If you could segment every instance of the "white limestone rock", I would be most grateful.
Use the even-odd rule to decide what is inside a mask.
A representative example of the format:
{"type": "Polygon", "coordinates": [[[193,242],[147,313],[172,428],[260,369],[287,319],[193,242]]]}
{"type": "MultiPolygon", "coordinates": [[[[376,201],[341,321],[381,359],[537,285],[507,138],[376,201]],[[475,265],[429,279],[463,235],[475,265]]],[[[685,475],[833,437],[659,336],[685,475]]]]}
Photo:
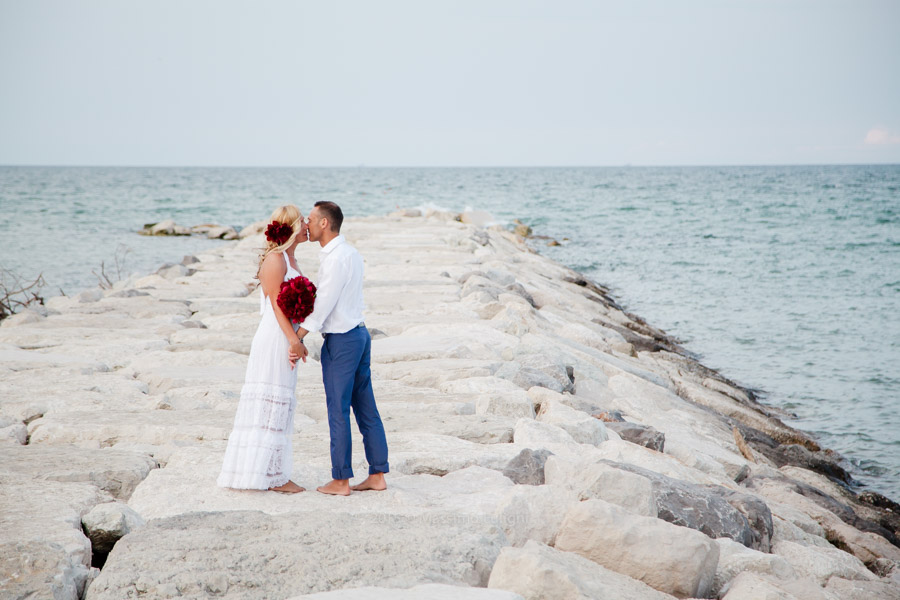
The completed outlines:
{"type": "Polygon", "coordinates": [[[18,598],[45,597],[56,597],[76,600],[94,572],[91,568],[91,545],[81,528],[81,516],[97,504],[110,501],[111,497],[91,484],[50,481],[35,481],[23,475],[0,473],[0,589],[5,595],[7,589],[18,598]]]}
{"type": "Polygon", "coordinates": [[[719,559],[716,571],[712,592],[717,594],[727,586],[737,576],[743,572],[751,572],[786,581],[796,578],[794,570],[784,558],[774,554],[770,554],[751,549],[729,538],[719,538],[714,541],[719,547],[719,559]]]}
{"type": "Polygon", "coordinates": [[[20,422],[0,428],[0,444],[8,443],[23,445],[27,442],[27,429],[24,423],[20,422]]]}
{"type": "Polygon", "coordinates": [[[681,598],[694,597],[707,597],[713,587],[720,549],[715,542],[700,532],[671,524],[656,518],[638,516],[603,500],[589,499],[570,509],[566,516],[556,540],[556,549],[577,553],[603,566],[642,581],[655,589],[681,598]]]}
{"type": "Polygon", "coordinates": [[[598,598],[608,598],[618,600],[672,600],[673,596],[660,592],[643,583],[570,552],[564,552],[534,541],[529,541],[521,548],[507,547],[502,550],[493,568],[488,585],[490,589],[509,590],[520,594],[527,600],[588,600],[598,598]]]}
{"type": "Polygon", "coordinates": [[[722,598],[726,600],[801,600],[771,581],[752,572],[738,574],[722,598]]]}
{"type": "Polygon", "coordinates": [[[495,509],[494,515],[507,536],[509,543],[515,546],[521,546],[529,540],[533,540],[550,545],[554,544],[564,517],[570,508],[576,505],[579,501],[574,492],[557,486],[549,485],[535,486],[517,485],[509,489],[500,500],[495,509]]]}
{"type": "Polygon", "coordinates": [[[838,577],[831,577],[824,590],[840,600],[900,600],[900,582],[882,581],[872,581],[850,580],[838,577]]]}
{"type": "Polygon", "coordinates": [[[567,431],[553,424],[541,422],[530,419],[519,419],[516,423],[514,431],[513,438],[516,444],[536,448],[546,447],[549,444],[572,444],[576,442],[567,431]]]}
{"type": "Polygon", "coordinates": [[[831,577],[840,577],[845,579],[869,581],[874,581],[878,578],[867,569],[863,563],[853,555],[836,548],[810,547],[788,541],[779,541],[773,545],[773,553],[783,557],[798,575],[812,577],[820,586],[825,586],[831,577]]]}
{"type": "Polygon", "coordinates": [[[195,412],[163,410],[135,411],[107,411],[53,412],[29,424],[29,433],[32,444],[77,444],[95,448],[113,446],[122,442],[158,445],[165,445],[173,441],[198,442],[205,440],[226,440],[233,426],[234,412],[208,410],[195,412]]]}
{"type": "Polygon", "coordinates": [[[738,485],[726,477],[705,473],[696,469],[689,467],[674,457],[622,440],[615,440],[611,439],[593,450],[590,455],[596,458],[631,464],[651,470],[673,478],[703,485],[708,484],[720,485],[729,489],[740,489],[738,485]]]}
{"type": "Polygon", "coordinates": [[[646,477],[603,463],[570,457],[550,456],[545,464],[545,479],[547,483],[563,486],[574,491],[581,500],[598,499],[614,504],[636,515],[651,517],[657,517],[657,509],[651,481],[646,477]]]}
{"type": "Polygon", "coordinates": [[[93,552],[109,552],[117,541],[125,535],[145,524],[144,519],[126,504],[118,502],[111,502],[97,505],[82,517],[82,525],[91,542],[93,552]]]}
{"type": "Polygon", "coordinates": [[[23,599],[81,600],[86,585],[100,572],[69,555],[63,547],[55,542],[0,540],[0,593],[4,598],[23,599]]]}
{"type": "Polygon", "coordinates": [[[287,590],[299,594],[370,585],[405,588],[424,583],[486,586],[490,570],[507,538],[497,526],[478,520],[468,520],[455,513],[430,513],[416,517],[386,514],[353,515],[340,512],[333,501],[331,510],[306,511],[274,516],[253,511],[218,513],[195,513],[150,521],[118,542],[109,556],[101,574],[89,587],[86,600],[117,600],[132,595],[165,596],[173,586],[184,596],[223,594],[234,596],[275,597],[287,590]]]}
{"type": "Polygon", "coordinates": [[[420,600],[424,599],[433,600],[523,600],[520,595],[502,590],[489,590],[482,588],[476,588],[442,584],[424,584],[405,589],[378,587],[364,587],[326,592],[293,597],[288,600],[420,600]]]}
{"type": "Polygon", "coordinates": [[[547,400],[542,403],[536,418],[538,421],[558,426],[568,432],[576,442],[594,445],[599,445],[609,439],[606,428],[601,421],[554,400],[547,400]]]}
{"type": "Polygon", "coordinates": [[[66,446],[48,446],[37,444],[25,446],[0,446],[0,476],[17,476],[52,482],[76,482],[89,483],[120,499],[127,499],[138,485],[158,463],[146,454],[110,448],[94,449],[66,446]]]}
{"type": "Polygon", "coordinates": [[[533,404],[527,397],[523,391],[520,395],[490,395],[486,394],[478,397],[475,402],[475,410],[476,414],[489,414],[533,419],[535,415],[533,404]]]}

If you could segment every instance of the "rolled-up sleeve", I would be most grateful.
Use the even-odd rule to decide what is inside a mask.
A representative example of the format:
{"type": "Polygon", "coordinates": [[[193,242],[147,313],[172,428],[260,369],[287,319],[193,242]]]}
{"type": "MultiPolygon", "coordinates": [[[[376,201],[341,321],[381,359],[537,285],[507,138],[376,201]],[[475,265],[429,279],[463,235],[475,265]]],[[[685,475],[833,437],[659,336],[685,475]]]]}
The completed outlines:
{"type": "Polygon", "coordinates": [[[300,324],[303,328],[312,333],[320,331],[325,321],[334,309],[342,291],[351,275],[349,261],[336,257],[329,256],[322,262],[318,274],[318,281],[316,297],[313,312],[300,324]]]}

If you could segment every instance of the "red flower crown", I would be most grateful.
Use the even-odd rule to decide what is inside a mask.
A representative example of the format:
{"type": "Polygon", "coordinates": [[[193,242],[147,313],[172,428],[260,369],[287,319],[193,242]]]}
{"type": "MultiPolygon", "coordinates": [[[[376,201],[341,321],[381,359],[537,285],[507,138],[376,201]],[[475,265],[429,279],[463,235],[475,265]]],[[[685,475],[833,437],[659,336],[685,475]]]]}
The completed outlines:
{"type": "Polygon", "coordinates": [[[274,221],[266,227],[266,239],[270,242],[274,243],[278,246],[283,245],[290,238],[293,233],[293,229],[290,224],[274,221]]]}

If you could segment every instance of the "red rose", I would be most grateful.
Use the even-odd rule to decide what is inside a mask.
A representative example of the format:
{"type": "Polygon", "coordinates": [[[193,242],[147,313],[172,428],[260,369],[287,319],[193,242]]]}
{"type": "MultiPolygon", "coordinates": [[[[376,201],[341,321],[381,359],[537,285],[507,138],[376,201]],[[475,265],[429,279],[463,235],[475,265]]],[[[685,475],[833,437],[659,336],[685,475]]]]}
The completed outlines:
{"type": "Polygon", "coordinates": [[[293,233],[294,232],[290,224],[274,221],[266,227],[266,236],[267,240],[274,243],[279,246],[288,241],[288,240],[293,233]]]}
{"type": "Polygon", "coordinates": [[[312,313],[317,290],[315,285],[302,275],[282,283],[277,300],[277,304],[282,311],[292,322],[301,323],[312,313]]]}

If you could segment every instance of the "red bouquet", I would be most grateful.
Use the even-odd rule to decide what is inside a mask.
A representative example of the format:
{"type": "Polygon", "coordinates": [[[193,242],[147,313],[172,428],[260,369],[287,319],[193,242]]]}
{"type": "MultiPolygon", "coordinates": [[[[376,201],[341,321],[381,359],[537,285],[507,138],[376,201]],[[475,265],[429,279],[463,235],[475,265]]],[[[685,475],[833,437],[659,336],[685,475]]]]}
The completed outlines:
{"type": "Polygon", "coordinates": [[[277,304],[282,311],[292,322],[301,323],[312,313],[317,290],[315,285],[308,279],[301,275],[282,283],[277,300],[277,304]]]}

